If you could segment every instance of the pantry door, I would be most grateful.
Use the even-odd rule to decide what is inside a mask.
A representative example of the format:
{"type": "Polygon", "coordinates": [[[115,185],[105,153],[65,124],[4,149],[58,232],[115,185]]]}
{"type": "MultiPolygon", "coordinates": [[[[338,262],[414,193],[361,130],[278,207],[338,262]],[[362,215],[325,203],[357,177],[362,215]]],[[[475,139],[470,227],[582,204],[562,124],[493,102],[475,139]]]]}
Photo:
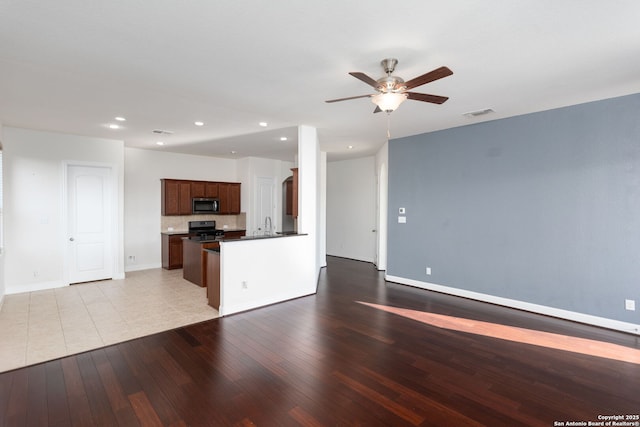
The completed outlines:
{"type": "Polygon", "coordinates": [[[112,170],[108,167],[99,167],[68,165],[67,169],[68,233],[69,265],[68,272],[69,283],[76,283],[113,278],[112,212],[112,182],[111,178],[112,170]]]}

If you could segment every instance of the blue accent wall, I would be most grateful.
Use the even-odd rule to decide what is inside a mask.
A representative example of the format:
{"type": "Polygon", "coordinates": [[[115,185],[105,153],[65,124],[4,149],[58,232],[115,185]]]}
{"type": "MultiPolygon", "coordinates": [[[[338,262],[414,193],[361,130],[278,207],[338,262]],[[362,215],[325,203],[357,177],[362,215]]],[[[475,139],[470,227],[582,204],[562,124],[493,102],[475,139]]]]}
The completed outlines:
{"type": "Polygon", "coordinates": [[[389,182],[388,275],[447,286],[636,324],[640,323],[640,311],[625,311],[624,299],[631,298],[640,306],[640,94],[627,96],[391,140],[389,144],[389,182]],[[399,207],[406,208],[407,224],[398,224],[399,207]],[[425,266],[432,267],[432,276],[425,275],[425,266]]]}

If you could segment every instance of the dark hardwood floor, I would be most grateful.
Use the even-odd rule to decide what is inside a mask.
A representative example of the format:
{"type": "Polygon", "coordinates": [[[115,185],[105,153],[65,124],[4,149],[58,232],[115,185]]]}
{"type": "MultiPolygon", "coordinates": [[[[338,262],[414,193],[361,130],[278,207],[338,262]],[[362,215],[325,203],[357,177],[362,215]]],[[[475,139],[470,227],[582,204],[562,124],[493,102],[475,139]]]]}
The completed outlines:
{"type": "Polygon", "coordinates": [[[599,415],[634,415],[640,413],[640,364],[619,361],[435,327],[358,303],[358,301],[394,306],[608,342],[634,349],[640,348],[639,337],[389,283],[370,264],[330,257],[328,267],[322,271],[317,295],[198,324],[0,374],[0,424],[4,426],[117,426],[227,426],[427,425],[432,426],[554,426],[554,422],[597,421],[599,415]]]}

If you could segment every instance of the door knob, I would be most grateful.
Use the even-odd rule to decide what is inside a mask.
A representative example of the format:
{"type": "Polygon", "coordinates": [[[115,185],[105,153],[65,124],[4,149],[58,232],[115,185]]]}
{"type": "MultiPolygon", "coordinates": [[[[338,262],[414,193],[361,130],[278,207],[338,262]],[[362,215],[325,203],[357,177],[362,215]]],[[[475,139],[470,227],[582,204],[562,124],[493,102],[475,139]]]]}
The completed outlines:
{"type": "Polygon", "coordinates": [[[72,236],[69,240],[73,242],[74,240],[74,239],[72,236]]]}

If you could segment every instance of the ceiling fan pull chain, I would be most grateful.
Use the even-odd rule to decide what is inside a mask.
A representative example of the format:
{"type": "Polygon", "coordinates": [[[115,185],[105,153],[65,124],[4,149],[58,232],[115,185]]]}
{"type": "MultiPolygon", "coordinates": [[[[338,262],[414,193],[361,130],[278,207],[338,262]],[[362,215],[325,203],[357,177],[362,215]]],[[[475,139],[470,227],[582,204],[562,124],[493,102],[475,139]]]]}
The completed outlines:
{"type": "Polygon", "coordinates": [[[387,114],[387,139],[389,140],[391,138],[390,131],[390,114],[387,114]]]}

